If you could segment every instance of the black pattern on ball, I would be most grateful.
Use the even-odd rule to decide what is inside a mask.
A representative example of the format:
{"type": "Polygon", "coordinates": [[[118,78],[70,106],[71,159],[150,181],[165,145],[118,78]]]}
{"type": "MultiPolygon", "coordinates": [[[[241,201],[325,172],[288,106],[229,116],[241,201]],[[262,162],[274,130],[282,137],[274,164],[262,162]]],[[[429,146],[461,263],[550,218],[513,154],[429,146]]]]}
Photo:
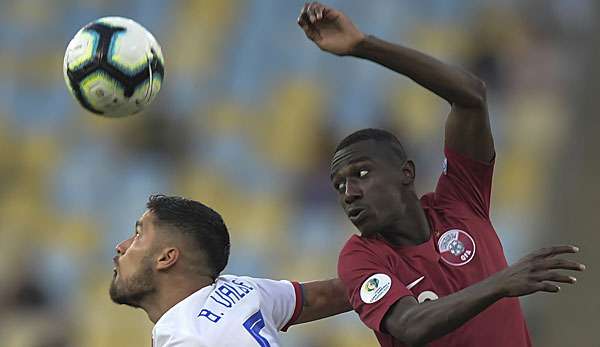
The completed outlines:
{"type": "Polygon", "coordinates": [[[148,61],[139,72],[132,75],[128,75],[113,65],[108,59],[108,55],[113,36],[120,32],[126,31],[126,27],[114,26],[99,22],[94,22],[85,26],[83,30],[88,31],[92,31],[98,34],[99,39],[97,47],[93,53],[93,59],[88,63],[73,70],[67,68],[67,75],[71,89],[72,89],[76,98],[85,108],[94,113],[99,114],[105,113],[94,108],[86,98],[82,92],[80,87],[80,83],[91,74],[99,70],[103,70],[113,79],[122,86],[126,98],[132,97],[137,87],[146,82],[150,77],[150,69],[162,79],[164,75],[164,67],[153,48],[151,52],[152,55],[148,57],[148,61]]]}

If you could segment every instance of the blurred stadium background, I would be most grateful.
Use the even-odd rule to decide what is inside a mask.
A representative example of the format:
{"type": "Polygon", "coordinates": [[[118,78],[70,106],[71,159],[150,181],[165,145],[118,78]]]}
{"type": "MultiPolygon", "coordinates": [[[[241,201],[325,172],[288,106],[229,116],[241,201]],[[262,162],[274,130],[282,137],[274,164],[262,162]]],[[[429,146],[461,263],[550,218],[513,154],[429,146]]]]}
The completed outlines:
{"type": "MultiPolygon", "coordinates": [[[[323,54],[307,40],[295,22],[302,2],[257,0],[172,1],[154,0],[2,0],[0,6],[0,345],[7,347],[120,346],[148,346],[151,326],[144,312],[112,304],[107,293],[115,244],[130,234],[150,192],[175,193],[203,201],[222,213],[233,235],[232,256],[226,272],[304,281],[335,276],[337,253],[353,230],[337,205],[328,180],[328,162],[337,141],[355,129],[372,125],[395,130],[417,163],[419,192],[432,190],[442,164],[442,134],[447,105],[408,80],[367,62],[323,54]],[[62,58],[67,43],[81,26],[106,14],[131,17],[146,26],[162,44],[168,76],[159,97],[145,114],[121,120],[103,119],[84,112],[67,93],[62,76],[62,58]]],[[[498,154],[493,195],[493,219],[511,263],[531,249],[556,243],[575,243],[583,248],[579,258],[589,266],[576,285],[555,296],[542,294],[522,299],[535,346],[599,346],[596,329],[600,326],[599,277],[593,274],[599,261],[597,216],[600,168],[596,150],[600,147],[598,110],[600,3],[592,0],[464,1],[336,1],[327,2],[345,11],[364,31],[415,47],[474,71],[488,83],[491,116],[498,154]]],[[[323,321],[295,327],[284,336],[284,346],[376,346],[374,337],[353,312],[323,321]]]]}

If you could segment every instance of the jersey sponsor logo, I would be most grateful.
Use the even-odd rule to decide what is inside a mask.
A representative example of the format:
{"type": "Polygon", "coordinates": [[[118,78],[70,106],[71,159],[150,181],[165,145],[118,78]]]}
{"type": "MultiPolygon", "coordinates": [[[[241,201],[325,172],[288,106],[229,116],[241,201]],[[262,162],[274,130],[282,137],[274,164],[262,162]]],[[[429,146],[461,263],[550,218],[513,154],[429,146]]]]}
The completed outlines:
{"type": "Polygon", "coordinates": [[[459,229],[452,229],[445,232],[438,240],[438,247],[442,260],[448,264],[454,266],[461,266],[467,264],[474,258],[476,247],[473,238],[467,233],[459,229]]]}
{"type": "Polygon", "coordinates": [[[363,282],[360,293],[361,299],[364,302],[368,304],[376,302],[382,298],[389,290],[391,287],[391,279],[388,275],[384,274],[376,274],[373,275],[363,282]]]}

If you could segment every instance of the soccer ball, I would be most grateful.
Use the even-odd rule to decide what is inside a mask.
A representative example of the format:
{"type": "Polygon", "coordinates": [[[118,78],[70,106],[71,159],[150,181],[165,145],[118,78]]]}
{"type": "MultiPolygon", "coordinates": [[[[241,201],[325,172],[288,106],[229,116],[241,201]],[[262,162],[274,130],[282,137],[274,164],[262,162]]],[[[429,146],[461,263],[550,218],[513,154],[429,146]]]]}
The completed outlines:
{"type": "Polygon", "coordinates": [[[164,76],[164,63],[161,48],[150,32],[133,20],[121,17],[104,17],[90,23],[79,30],[67,46],[63,66],[64,78],[70,92],[84,108],[96,114],[108,117],[122,117],[139,112],[155,98],[160,89],[164,76]]]}

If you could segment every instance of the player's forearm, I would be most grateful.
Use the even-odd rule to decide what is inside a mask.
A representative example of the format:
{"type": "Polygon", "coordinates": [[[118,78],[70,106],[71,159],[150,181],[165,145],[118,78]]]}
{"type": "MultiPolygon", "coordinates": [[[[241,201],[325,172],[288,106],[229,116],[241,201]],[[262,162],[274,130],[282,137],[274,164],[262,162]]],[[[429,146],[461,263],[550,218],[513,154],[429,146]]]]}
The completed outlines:
{"type": "Polygon", "coordinates": [[[372,36],[366,36],[363,40],[353,48],[350,55],[372,61],[410,78],[422,86],[448,101],[450,103],[465,107],[480,107],[485,105],[486,91],[485,85],[481,80],[465,70],[451,66],[418,51],[382,40],[372,36]]]}
{"type": "Polygon", "coordinates": [[[320,319],[350,311],[352,307],[347,299],[346,290],[341,280],[336,278],[336,279],[303,283],[304,298],[303,309],[301,314],[296,321],[296,324],[307,322],[320,319]]]}
{"type": "Polygon", "coordinates": [[[389,332],[411,346],[419,346],[435,340],[455,330],[503,297],[492,279],[483,281],[450,295],[434,301],[427,301],[420,304],[414,305],[401,314],[393,326],[397,330],[389,332]]]}

